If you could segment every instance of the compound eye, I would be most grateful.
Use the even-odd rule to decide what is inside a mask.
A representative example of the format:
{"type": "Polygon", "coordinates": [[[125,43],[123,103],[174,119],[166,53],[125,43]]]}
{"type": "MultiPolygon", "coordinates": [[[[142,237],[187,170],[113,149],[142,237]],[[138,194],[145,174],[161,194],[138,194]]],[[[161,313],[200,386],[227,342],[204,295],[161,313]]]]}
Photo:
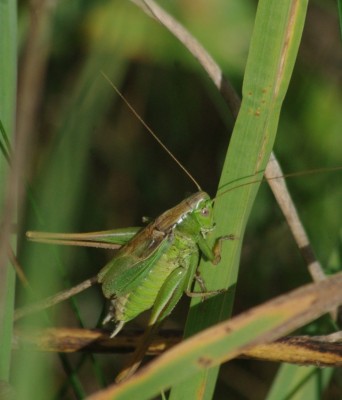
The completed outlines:
{"type": "Polygon", "coordinates": [[[210,211],[209,210],[207,207],[203,208],[201,211],[201,215],[205,217],[209,216],[210,211]]]}

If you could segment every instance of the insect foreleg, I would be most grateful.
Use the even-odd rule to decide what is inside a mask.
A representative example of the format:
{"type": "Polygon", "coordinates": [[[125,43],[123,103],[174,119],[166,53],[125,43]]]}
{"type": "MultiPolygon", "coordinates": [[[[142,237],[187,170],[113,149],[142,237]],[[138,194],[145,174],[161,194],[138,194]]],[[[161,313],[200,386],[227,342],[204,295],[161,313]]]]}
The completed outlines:
{"type": "Polygon", "coordinates": [[[200,237],[198,240],[198,245],[203,255],[210,261],[215,265],[216,265],[220,262],[221,256],[222,242],[225,240],[233,240],[235,239],[234,235],[226,235],[228,236],[219,237],[215,242],[213,247],[211,248],[208,243],[206,239],[204,237],[200,237]]]}

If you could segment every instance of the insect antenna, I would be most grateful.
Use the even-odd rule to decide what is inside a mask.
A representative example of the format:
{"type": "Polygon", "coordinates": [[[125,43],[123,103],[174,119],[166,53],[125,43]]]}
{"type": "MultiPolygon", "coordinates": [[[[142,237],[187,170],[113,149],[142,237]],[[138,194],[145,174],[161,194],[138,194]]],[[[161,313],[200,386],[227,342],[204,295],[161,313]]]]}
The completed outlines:
{"type": "MultiPolygon", "coordinates": [[[[285,174],[268,178],[263,177],[262,179],[257,179],[247,182],[242,183],[221,192],[212,200],[213,202],[219,197],[229,192],[239,188],[247,186],[252,184],[265,182],[267,181],[281,179],[285,179],[307,175],[322,173],[330,172],[334,172],[342,170],[342,166],[338,166],[336,167],[332,167],[313,169],[297,172],[285,174]]],[[[241,180],[249,177],[245,177],[238,179],[241,180]]],[[[232,183],[232,182],[223,185],[226,186],[232,183]]],[[[258,172],[263,172],[262,170],[258,172]]],[[[221,187],[219,190],[223,188],[221,187]]]]}
{"type": "Polygon", "coordinates": [[[160,139],[146,123],[124,96],[107,75],[101,70],[102,75],[125,103],[130,110],[133,114],[142,124],[157,142],[172,159],[185,173],[196,186],[199,191],[203,190],[193,176],[190,173],[183,165],[171,152],[166,146],[160,139]]]}

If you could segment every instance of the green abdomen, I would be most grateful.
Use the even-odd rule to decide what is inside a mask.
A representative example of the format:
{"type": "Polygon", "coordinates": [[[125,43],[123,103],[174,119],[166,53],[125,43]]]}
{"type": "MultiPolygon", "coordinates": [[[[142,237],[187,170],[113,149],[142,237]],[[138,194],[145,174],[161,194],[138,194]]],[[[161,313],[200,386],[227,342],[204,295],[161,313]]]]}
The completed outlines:
{"type": "Polygon", "coordinates": [[[173,243],[170,247],[151,268],[149,272],[134,291],[124,296],[117,297],[114,301],[114,317],[117,322],[121,321],[126,322],[134,318],[144,311],[152,307],[155,301],[157,295],[162,286],[172,271],[179,267],[188,268],[189,262],[189,258],[194,252],[198,252],[197,246],[192,239],[184,236],[177,232],[175,235],[173,243]]]}

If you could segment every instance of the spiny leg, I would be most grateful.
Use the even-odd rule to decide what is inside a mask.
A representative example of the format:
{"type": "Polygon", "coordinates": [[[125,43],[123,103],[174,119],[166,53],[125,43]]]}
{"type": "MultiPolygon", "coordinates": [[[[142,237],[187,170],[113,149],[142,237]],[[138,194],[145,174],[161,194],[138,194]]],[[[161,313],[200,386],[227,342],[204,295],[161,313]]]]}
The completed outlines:
{"type": "Polygon", "coordinates": [[[213,253],[214,257],[212,261],[214,265],[216,265],[220,262],[221,258],[222,245],[223,241],[228,240],[235,240],[236,237],[232,234],[230,235],[223,236],[217,239],[213,247],[213,253]]]}

